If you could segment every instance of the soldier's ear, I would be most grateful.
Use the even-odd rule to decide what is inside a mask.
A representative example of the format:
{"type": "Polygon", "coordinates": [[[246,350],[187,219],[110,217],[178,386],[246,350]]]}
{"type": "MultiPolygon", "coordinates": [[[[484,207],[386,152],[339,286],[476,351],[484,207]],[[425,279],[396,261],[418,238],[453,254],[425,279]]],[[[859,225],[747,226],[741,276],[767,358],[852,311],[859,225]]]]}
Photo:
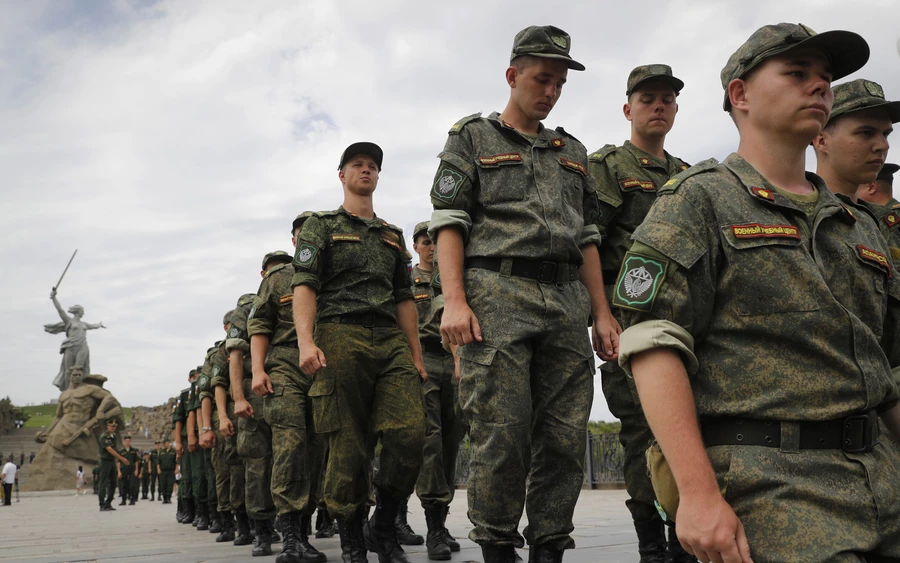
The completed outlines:
{"type": "Polygon", "coordinates": [[[513,66],[511,66],[506,69],[505,76],[508,84],[511,88],[515,88],[518,77],[518,70],[513,66]]]}

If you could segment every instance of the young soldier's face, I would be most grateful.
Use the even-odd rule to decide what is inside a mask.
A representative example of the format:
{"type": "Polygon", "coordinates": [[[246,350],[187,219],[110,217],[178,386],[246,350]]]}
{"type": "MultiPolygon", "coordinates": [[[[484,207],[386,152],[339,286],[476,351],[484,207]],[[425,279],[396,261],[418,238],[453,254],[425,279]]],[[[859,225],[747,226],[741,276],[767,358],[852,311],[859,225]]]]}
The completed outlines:
{"type": "Polygon", "coordinates": [[[816,150],[826,158],[833,169],[843,178],[850,182],[861,184],[874,182],[887,157],[889,146],[888,137],[894,128],[886,111],[879,108],[863,110],[840,116],[815,139],[816,150]]]}
{"type": "Polygon", "coordinates": [[[414,250],[417,254],[422,262],[430,263],[433,261],[434,249],[434,244],[430,237],[423,234],[418,237],[413,246],[414,250]]]}
{"type": "Polygon", "coordinates": [[[774,134],[778,136],[791,136],[797,138],[798,142],[809,143],[825,126],[833,104],[833,94],[830,86],[832,74],[827,58],[817,50],[803,49],[770,58],[755,69],[743,80],[744,90],[742,98],[736,108],[746,111],[751,126],[762,134],[774,134]]]}
{"type": "Polygon", "coordinates": [[[350,192],[359,195],[368,195],[374,192],[377,185],[379,174],[378,166],[373,158],[369,156],[360,154],[353,157],[346,162],[339,174],[341,181],[350,192]]]}
{"type": "Polygon", "coordinates": [[[674,125],[675,116],[678,110],[674,88],[665,82],[661,81],[649,81],[641,84],[632,94],[623,109],[626,119],[631,122],[635,132],[644,137],[657,137],[666,135],[674,125]]]}
{"type": "Polygon", "coordinates": [[[567,64],[560,60],[536,57],[520,71],[517,69],[511,82],[513,100],[520,109],[529,119],[539,121],[547,117],[560,97],[563,86],[566,82],[568,69],[567,64]]]}

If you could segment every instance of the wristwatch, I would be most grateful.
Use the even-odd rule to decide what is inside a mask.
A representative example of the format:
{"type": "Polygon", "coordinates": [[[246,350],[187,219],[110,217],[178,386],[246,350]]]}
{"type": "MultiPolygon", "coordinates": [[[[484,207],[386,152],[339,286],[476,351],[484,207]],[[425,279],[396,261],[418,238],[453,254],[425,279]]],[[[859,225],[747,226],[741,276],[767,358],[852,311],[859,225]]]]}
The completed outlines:
{"type": "Polygon", "coordinates": [[[211,431],[214,429],[211,427],[203,427],[202,430],[204,432],[211,431]]]}

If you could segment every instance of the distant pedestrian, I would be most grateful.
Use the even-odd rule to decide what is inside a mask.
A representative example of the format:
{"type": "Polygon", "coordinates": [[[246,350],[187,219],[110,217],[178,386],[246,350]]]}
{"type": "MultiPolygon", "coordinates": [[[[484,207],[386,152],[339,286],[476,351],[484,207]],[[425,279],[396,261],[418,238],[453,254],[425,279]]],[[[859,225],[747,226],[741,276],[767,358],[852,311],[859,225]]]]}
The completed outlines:
{"type": "Polygon", "coordinates": [[[85,495],[84,484],[85,484],[84,473],[82,466],[79,466],[76,475],[76,497],[78,494],[85,495]]]}
{"type": "Polygon", "coordinates": [[[24,450],[20,455],[20,461],[19,465],[20,467],[24,465],[25,454],[24,450]]]}
{"type": "Polygon", "coordinates": [[[2,481],[5,501],[4,500],[4,505],[11,505],[11,498],[13,485],[16,479],[17,467],[13,462],[14,456],[10,455],[7,462],[4,466],[0,475],[0,481],[2,481]]]}
{"type": "Polygon", "coordinates": [[[29,463],[33,463],[33,460],[35,456],[35,452],[32,451],[29,456],[29,463]]]}

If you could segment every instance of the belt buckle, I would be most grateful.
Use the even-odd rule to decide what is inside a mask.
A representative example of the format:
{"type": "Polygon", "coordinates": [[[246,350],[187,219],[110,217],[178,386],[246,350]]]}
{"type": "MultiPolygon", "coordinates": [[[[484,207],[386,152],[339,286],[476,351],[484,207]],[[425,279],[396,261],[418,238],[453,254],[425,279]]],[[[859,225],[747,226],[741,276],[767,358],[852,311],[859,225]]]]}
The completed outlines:
{"type": "Polygon", "coordinates": [[[841,446],[842,450],[848,453],[862,453],[868,451],[871,447],[873,440],[873,425],[870,417],[866,414],[849,416],[843,419],[842,424],[842,431],[841,446]],[[857,431],[858,426],[857,422],[862,424],[861,430],[857,431]],[[858,441],[854,440],[858,435],[862,439],[858,441]]]}
{"type": "Polygon", "coordinates": [[[362,315],[363,322],[363,326],[367,328],[375,328],[375,315],[370,313],[371,314],[366,314],[362,315]]]}
{"type": "Polygon", "coordinates": [[[553,262],[545,261],[540,264],[538,272],[538,281],[541,283],[552,283],[556,281],[556,276],[557,264],[553,262]]]}

